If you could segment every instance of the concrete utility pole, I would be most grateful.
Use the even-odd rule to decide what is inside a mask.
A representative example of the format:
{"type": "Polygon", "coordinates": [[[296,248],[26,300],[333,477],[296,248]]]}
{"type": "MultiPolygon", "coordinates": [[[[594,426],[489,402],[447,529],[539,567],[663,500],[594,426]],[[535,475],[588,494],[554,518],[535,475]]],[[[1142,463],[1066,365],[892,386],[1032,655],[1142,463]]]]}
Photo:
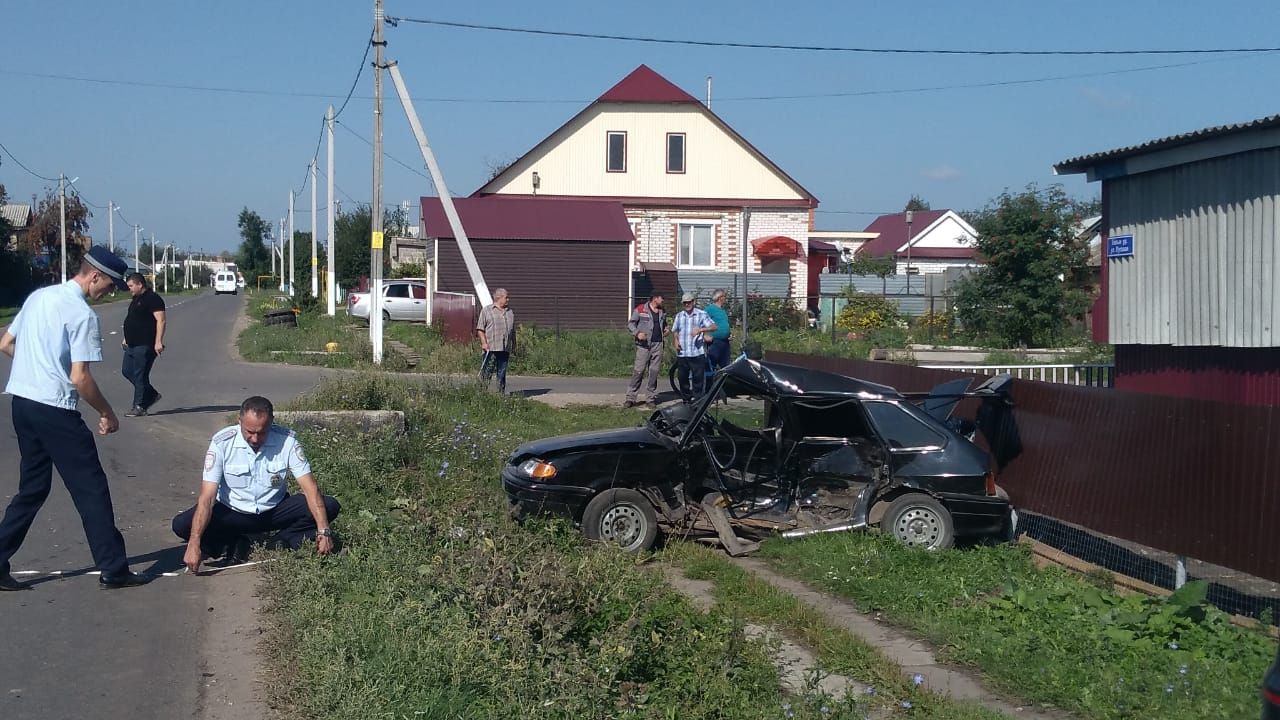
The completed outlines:
{"type": "Polygon", "coordinates": [[[318,268],[317,245],[317,205],[316,200],[317,196],[316,179],[316,161],[313,157],[310,168],[311,192],[311,261],[310,265],[311,277],[311,296],[314,298],[318,297],[318,268]]]}
{"type": "Polygon", "coordinates": [[[292,188],[289,192],[288,211],[288,258],[289,262],[288,271],[289,296],[292,297],[295,293],[295,278],[294,235],[295,231],[294,214],[294,208],[295,194],[292,188]]]}
{"type": "Polygon", "coordinates": [[[910,296],[911,280],[911,259],[912,245],[911,228],[913,220],[913,211],[908,209],[905,213],[905,218],[907,233],[906,256],[906,295],[910,296]]]}
{"type": "Polygon", "coordinates": [[[748,271],[750,263],[749,249],[749,230],[751,214],[750,208],[744,208],[743,213],[742,242],[742,270],[743,276],[742,299],[742,342],[744,346],[748,339],[748,271]]]}
{"type": "Polygon", "coordinates": [[[269,242],[269,254],[271,262],[271,274],[273,278],[276,274],[276,261],[275,242],[270,232],[270,227],[267,230],[267,239],[269,242]]]}
{"type": "Polygon", "coordinates": [[[108,214],[109,228],[109,249],[114,253],[114,226],[113,224],[114,208],[113,202],[109,200],[108,214]]]}
{"type": "Polygon", "coordinates": [[[384,13],[383,0],[375,0],[374,15],[373,41],[375,56],[374,65],[373,155],[372,162],[371,241],[370,304],[369,308],[370,338],[374,363],[381,365],[383,357],[382,279],[383,247],[383,212],[382,201],[383,167],[382,159],[383,147],[383,118],[382,73],[384,62],[384,13]]]}
{"type": "MultiPolygon", "coordinates": [[[[280,272],[280,292],[284,292],[286,288],[286,276],[284,261],[285,223],[285,218],[279,218],[279,246],[278,250],[279,254],[279,260],[278,265],[280,272]]],[[[273,253],[277,250],[276,244],[273,242],[273,253]]]]}
{"type": "Polygon", "coordinates": [[[171,262],[170,257],[170,253],[172,249],[172,242],[166,247],[163,259],[163,263],[165,267],[164,272],[164,291],[167,295],[168,289],[168,279],[169,275],[168,266],[171,262]]]}
{"type": "Polygon", "coordinates": [[[133,271],[138,272],[138,265],[140,261],[139,256],[139,238],[140,226],[136,224],[134,226],[134,262],[133,271]]]}
{"type": "Polygon", "coordinates": [[[327,314],[332,317],[336,312],[336,283],[334,275],[335,265],[334,253],[335,245],[334,235],[335,229],[334,170],[334,136],[333,132],[334,112],[333,106],[329,105],[326,117],[327,135],[327,188],[326,192],[327,204],[327,239],[328,243],[326,280],[327,314]]]}
{"type": "Polygon", "coordinates": [[[156,276],[157,269],[155,255],[155,236],[153,232],[151,235],[151,259],[152,281],[153,286],[155,285],[157,277],[156,276]]]}
{"type": "Polygon", "coordinates": [[[67,258],[66,235],[65,192],[65,176],[60,173],[59,180],[60,233],[61,251],[61,280],[64,284],[67,280],[67,258]]]}

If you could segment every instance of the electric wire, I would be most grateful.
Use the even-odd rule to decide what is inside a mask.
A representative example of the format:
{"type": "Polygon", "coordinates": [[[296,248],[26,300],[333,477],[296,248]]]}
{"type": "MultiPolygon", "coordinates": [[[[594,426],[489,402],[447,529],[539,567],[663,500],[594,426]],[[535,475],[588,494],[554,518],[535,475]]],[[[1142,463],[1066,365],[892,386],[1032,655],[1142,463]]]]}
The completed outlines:
{"type": "MultiPolygon", "coordinates": [[[[400,165],[411,172],[431,182],[430,177],[421,171],[411,166],[394,156],[384,151],[383,156],[400,165]]],[[[347,126],[345,123],[336,123],[348,132],[372,147],[372,142],[347,126]]]]}
{"type": "Polygon", "coordinates": [[[23,163],[6,147],[0,142],[0,149],[20,167],[31,175],[39,179],[50,182],[57,182],[58,178],[52,178],[41,175],[33,171],[23,163]]]}
{"type": "Polygon", "coordinates": [[[933,55],[1000,56],[1114,56],[1264,53],[1280,51],[1280,47],[1145,49],[1025,50],[1010,49],[998,50],[943,48],[918,48],[800,45],[722,41],[709,41],[550,30],[534,28],[478,24],[423,18],[388,16],[387,20],[398,24],[402,22],[443,27],[568,38],[632,42],[656,44],[749,49],[866,54],[933,55]]]}
{"type": "Polygon", "coordinates": [[[361,77],[367,61],[370,50],[373,44],[373,35],[372,31],[366,44],[363,57],[360,62],[356,76],[348,92],[339,109],[334,116],[335,121],[342,114],[353,95],[361,77]]]}

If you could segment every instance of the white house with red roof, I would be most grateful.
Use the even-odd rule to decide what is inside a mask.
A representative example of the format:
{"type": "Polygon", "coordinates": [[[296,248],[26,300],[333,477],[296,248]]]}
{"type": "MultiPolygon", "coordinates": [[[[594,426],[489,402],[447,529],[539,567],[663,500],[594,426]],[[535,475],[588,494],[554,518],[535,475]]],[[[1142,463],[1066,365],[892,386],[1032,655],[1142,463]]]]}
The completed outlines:
{"type": "Polygon", "coordinates": [[[939,274],[952,267],[968,267],[978,264],[974,245],[978,232],[954,210],[926,210],[913,212],[909,226],[905,212],[880,216],[866,228],[865,233],[873,233],[877,236],[857,249],[857,254],[872,257],[893,256],[897,262],[897,274],[939,274]]]}
{"type": "Polygon", "coordinates": [[[749,272],[789,273],[792,295],[802,297],[807,290],[807,234],[813,227],[813,211],[819,200],[697,99],[643,64],[475,192],[474,197],[491,195],[612,200],[621,202],[635,238],[630,251],[633,269],[674,266],[678,270],[714,270],[741,273],[745,248],[749,272]]]}

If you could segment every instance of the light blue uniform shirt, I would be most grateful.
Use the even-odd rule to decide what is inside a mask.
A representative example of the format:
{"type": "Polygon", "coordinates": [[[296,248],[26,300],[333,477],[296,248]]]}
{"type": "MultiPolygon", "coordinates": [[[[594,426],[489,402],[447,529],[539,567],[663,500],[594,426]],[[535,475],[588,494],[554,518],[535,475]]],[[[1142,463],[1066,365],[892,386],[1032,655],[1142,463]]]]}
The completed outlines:
{"type": "Polygon", "coordinates": [[[244,437],[238,425],[227,427],[213,436],[204,462],[203,482],[218,484],[218,502],[245,514],[259,514],[273,508],[286,497],[290,472],[295,479],[311,474],[311,467],[293,431],[273,424],[260,450],[255,451],[244,437]]]}
{"type": "Polygon", "coordinates": [[[29,296],[7,331],[16,338],[15,353],[9,379],[5,389],[6,393],[62,409],[76,410],[80,398],[69,377],[72,362],[98,362],[103,359],[98,317],[87,304],[83,290],[74,280],[58,285],[39,289],[29,296]]]}

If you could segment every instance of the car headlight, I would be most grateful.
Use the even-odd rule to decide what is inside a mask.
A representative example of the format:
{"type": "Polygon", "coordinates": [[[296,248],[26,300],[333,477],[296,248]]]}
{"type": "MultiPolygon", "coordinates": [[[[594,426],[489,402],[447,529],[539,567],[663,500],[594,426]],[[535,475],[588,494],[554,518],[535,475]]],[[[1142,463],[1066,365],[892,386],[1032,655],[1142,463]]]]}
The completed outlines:
{"type": "Polygon", "coordinates": [[[557,471],[554,466],[540,460],[532,459],[526,461],[519,466],[520,472],[531,478],[540,479],[546,479],[554,477],[557,471]]]}

